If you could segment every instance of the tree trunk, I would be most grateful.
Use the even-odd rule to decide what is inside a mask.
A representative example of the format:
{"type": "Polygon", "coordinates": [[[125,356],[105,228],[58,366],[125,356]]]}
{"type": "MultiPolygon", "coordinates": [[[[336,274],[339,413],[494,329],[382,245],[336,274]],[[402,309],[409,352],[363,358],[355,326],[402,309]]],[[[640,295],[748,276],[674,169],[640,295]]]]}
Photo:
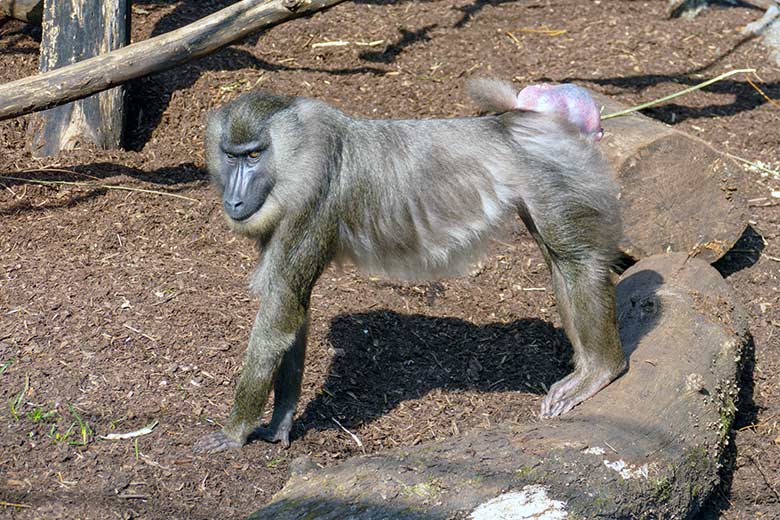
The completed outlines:
{"type": "Polygon", "coordinates": [[[42,19],[43,0],[0,0],[0,15],[6,16],[34,24],[39,25],[42,19]]]}
{"type": "Polygon", "coordinates": [[[561,418],[515,427],[503,424],[488,430],[476,430],[454,438],[352,459],[334,467],[295,474],[269,505],[253,514],[251,519],[296,520],[443,520],[447,519],[496,520],[600,518],[619,519],[685,518],[696,512],[719,481],[719,461],[728,438],[736,407],[738,373],[742,352],[748,340],[746,320],[721,275],[706,263],[679,253],[643,259],[625,273],[618,287],[618,306],[621,338],[630,360],[629,372],[561,418]]]}
{"type": "MultiPolygon", "coordinates": [[[[40,71],[44,72],[118,49],[129,43],[129,25],[128,0],[54,0],[45,2],[43,17],[43,33],[41,45],[40,71]]],[[[124,115],[124,87],[120,86],[44,112],[35,117],[31,126],[33,154],[37,156],[55,155],[62,150],[73,149],[83,144],[91,144],[105,149],[120,148],[124,115]]]]}
{"type": "MultiPolygon", "coordinates": [[[[603,120],[605,135],[600,145],[616,175],[619,186],[624,233],[621,249],[636,259],[664,252],[682,252],[712,262],[724,255],[740,237],[749,223],[744,198],[736,188],[740,165],[702,140],[638,113],[629,115],[603,120]]],[[[597,103],[603,106],[603,114],[613,113],[626,108],[604,95],[592,93],[597,103]]]]}

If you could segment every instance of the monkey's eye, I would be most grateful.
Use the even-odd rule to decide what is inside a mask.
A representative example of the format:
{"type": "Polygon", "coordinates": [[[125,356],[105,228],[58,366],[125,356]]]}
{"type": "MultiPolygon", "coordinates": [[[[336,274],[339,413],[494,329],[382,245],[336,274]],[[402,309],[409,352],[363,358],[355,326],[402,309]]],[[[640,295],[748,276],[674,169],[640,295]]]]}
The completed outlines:
{"type": "Polygon", "coordinates": [[[236,156],[232,154],[226,152],[225,155],[227,162],[231,164],[234,164],[236,160],[236,156]]]}
{"type": "Polygon", "coordinates": [[[257,159],[260,155],[260,152],[258,151],[253,151],[249,152],[248,156],[253,159],[257,159]]]}

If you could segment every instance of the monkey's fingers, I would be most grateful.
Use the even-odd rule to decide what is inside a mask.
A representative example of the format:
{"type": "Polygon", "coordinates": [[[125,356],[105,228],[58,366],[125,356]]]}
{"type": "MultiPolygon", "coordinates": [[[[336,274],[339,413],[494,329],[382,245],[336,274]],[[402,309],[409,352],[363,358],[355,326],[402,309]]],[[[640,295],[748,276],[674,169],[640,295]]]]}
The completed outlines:
{"type": "Polygon", "coordinates": [[[553,385],[541,404],[541,416],[545,418],[554,417],[566,413],[578,404],[592,396],[605,387],[622,372],[622,369],[615,372],[611,371],[606,371],[595,373],[587,373],[583,370],[575,369],[576,370],[553,385]]]}
{"type": "Polygon", "coordinates": [[[229,449],[233,449],[242,447],[243,443],[230,438],[222,431],[218,431],[204,436],[197,441],[193,447],[193,450],[197,453],[206,453],[210,454],[220,452],[229,449]]]}

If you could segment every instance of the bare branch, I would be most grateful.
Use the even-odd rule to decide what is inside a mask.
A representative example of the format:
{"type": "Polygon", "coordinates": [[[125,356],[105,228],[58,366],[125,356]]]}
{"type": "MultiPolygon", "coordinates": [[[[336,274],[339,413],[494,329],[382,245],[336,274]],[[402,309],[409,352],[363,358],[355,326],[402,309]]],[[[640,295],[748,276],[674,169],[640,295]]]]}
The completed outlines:
{"type": "Polygon", "coordinates": [[[269,28],[293,18],[305,16],[340,3],[345,0],[243,0],[179,29],[78,63],[19,80],[0,86],[0,120],[7,119],[49,108],[85,97],[142,76],[169,69],[198,57],[205,55],[260,30],[269,28]]]}

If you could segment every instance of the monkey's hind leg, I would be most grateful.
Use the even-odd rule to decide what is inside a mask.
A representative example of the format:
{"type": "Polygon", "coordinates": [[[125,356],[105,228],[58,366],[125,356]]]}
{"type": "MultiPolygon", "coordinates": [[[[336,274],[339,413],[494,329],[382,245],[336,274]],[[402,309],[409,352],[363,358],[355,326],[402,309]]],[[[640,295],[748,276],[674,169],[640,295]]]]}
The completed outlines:
{"type": "Polygon", "coordinates": [[[285,354],[281,365],[277,371],[274,381],[274,407],[272,419],[268,426],[257,428],[253,434],[268,442],[280,442],[285,449],[291,445],[289,437],[293,422],[293,418],[300,395],[304,368],[306,341],[306,324],[299,329],[293,346],[285,354]]]}
{"type": "Polygon", "coordinates": [[[575,368],[572,373],[552,385],[541,406],[541,417],[553,417],[565,413],[606,386],[624,371],[627,365],[621,345],[617,328],[615,290],[610,278],[609,269],[615,239],[610,233],[602,215],[575,203],[568,208],[577,210],[562,218],[552,218],[540,231],[527,212],[522,210],[520,215],[539,246],[550,269],[558,310],[567,335],[573,347],[575,368]]]}
{"type": "Polygon", "coordinates": [[[565,413],[581,402],[594,395],[624,371],[627,365],[620,342],[617,328],[614,289],[607,271],[594,267],[593,262],[583,264],[552,258],[551,265],[554,291],[564,327],[574,349],[574,371],[553,385],[541,404],[541,416],[552,417],[565,413]]]}

